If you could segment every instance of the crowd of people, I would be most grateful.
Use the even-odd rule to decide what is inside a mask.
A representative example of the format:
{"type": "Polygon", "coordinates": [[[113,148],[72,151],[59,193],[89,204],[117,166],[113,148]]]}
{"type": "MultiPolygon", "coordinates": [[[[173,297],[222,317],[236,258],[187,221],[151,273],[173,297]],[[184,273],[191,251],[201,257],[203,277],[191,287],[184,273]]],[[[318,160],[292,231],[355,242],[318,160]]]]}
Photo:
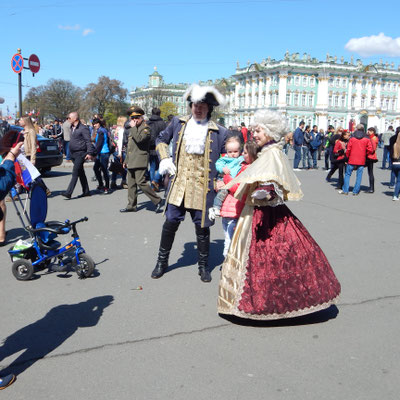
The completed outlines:
{"type": "MultiPolygon", "coordinates": [[[[215,87],[192,85],[184,95],[190,111],[188,116],[170,118],[168,122],[162,121],[159,108],[153,108],[151,117],[146,121],[144,110],[136,106],[129,107],[126,116],[120,116],[115,127],[108,129],[101,115],[95,115],[89,124],[82,120],[76,111],[71,112],[65,121],[56,120],[52,126],[45,127],[48,137],[58,139],[67,159],[73,163],[71,179],[67,189],[61,194],[70,201],[79,179],[82,189],[81,197],[91,196],[84,165],[87,160],[94,161],[93,169],[99,193],[108,195],[118,188],[127,188],[127,204],[120,213],[136,212],[138,187],[151,201],[157,214],[165,203],[165,220],[162,226],[156,263],[150,278],[158,279],[168,272],[170,253],[180,224],[188,212],[193,222],[198,252],[198,273],[202,282],[210,282],[212,278],[208,262],[210,247],[210,228],[220,216],[224,232],[223,261],[219,286],[218,313],[259,320],[271,320],[294,317],[325,309],[336,303],[340,292],[340,285],[325,255],[305,227],[287,207],[286,202],[300,200],[303,195],[295,171],[316,169],[324,151],[328,181],[337,170],[339,174],[338,193],[348,194],[351,175],[355,169],[357,175],[353,195],[359,194],[363,169],[367,168],[369,175],[369,194],[374,192],[373,166],[377,161],[376,151],[379,141],[374,128],[369,128],[365,134],[363,125],[358,125],[353,133],[329,125],[327,133],[322,131],[316,125],[307,127],[303,121],[291,135],[282,114],[260,109],[256,114],[252,126],[224,127],[214,122],[211,117],[214,107],[224,104],[224,97],[215,87]],[[293,168],[286,154],[291,146],[295,152],[293,168]],[[165,201],[157,193],[165,186],[165,201]]],[[[384,148],[383,168],[391,168],[392,177],[391,186],[395,186],[393,200],[399,200],[400,184],[400,127],[395,131],[390,127],[392,134],[381,135],[384,148]]],[[[9,180],[14,181],[13,162],[21,150],[21,144],[1,151],[5,160],[0,167],[0,201],[9,189],[9,180]]],[[[30,117],[23,117],[19,124],[24,128],[23,151],[34,165],[37,128],[30,117]]],[[[0,388],[11,384],[15,378],[11,375],[0,379],[0,388]]]]}

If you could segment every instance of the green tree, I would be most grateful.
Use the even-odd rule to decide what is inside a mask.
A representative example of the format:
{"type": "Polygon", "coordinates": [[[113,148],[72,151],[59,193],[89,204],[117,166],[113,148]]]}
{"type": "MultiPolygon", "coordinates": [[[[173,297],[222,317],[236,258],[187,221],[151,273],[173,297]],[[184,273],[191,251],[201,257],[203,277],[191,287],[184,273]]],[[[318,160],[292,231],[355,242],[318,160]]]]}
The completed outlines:
{"type": "Polygon", "coordinates": [[[91,83],[84,89],[84,99],[89,112],[93,115],[95,113],[104,115],[107,111],[119,114],[122,107],[125,107],[126,103],[127,91],[119,80],[111,79],[105,76],[100,76],[97,83],[91,83]]]}
{"type": "Polygon", "coordinates": [[[165,102],[158,108],[160,108],[161,114],[161,118],[165,119],[163,120],[167,119],[168,115],[176,115],[177,113],[177,107],[174,103],[170,102],[165,102]]]}

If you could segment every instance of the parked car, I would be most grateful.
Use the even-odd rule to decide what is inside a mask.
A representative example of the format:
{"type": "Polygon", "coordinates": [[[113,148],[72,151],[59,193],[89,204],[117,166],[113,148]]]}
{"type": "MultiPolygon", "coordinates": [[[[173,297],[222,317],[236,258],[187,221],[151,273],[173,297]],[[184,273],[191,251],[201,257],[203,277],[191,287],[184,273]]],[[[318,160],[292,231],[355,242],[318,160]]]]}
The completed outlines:
{"type": "MultiPolygon", "coordinates": [[[[51,170],[51,168],[61,165],[63,161],[63,155],[59,148],[58,140],[54,139],[46,138],[40,135],[37,135],[37,139],[38,143],[37,147],[35,168],[36,167],[42,175],[43,174],[51,170]]],[[[14,125],[10,125],[10,130],[22,131],[24,129],[22,127],[14,125]]]]}

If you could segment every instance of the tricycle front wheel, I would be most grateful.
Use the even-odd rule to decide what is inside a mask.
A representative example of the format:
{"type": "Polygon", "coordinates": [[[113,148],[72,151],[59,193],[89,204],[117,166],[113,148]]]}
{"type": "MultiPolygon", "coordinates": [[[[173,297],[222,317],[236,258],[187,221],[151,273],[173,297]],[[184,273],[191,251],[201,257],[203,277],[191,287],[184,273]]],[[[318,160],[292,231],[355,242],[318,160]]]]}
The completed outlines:
{"type": "Polygon", "coordinates": [[[93,260],[88,254],[84,253],[81,253],[78,255],[79,259],[79,263],[76,267],[76,271],[79,277],[84,278],[90,277],[93,273],[95,268],[95,264],[93,260]]]}
{"type": "Polygon", "coordinates": [[[32,276],[34,272],[34,268],[32,264],[29,260],[23,259],[19,259],[15,261],[14,260],[12,267],[12,272],[14,276],[17,280],[21,280],[23,281],[31,279],[32,276]]]}

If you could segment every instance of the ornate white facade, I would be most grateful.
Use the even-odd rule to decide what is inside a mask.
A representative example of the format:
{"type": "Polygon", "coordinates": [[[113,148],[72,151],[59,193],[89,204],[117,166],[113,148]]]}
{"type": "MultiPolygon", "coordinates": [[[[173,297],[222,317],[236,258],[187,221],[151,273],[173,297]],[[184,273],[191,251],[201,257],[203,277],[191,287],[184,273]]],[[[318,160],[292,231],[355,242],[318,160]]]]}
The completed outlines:
{"type": "Polygon", "coordinates": [[[326,129],[329,124],[348,128],[352,122],[376,127],[379,132],[385,131],[388,125],[400,126],[400,70],[395,70],[394,64],[382,63],[364,66],[360,60],[348,62],[328,55],[325,61],[320,61],[305,54],[300,58],[298,53],[290,55],[286,53],[283,60],[273,60],[269,58],[259,63],[249,64],[241,69],[238,64],[235,74],[229,80],[228,96],[229,104],[225,113],[226,126],[252,123],[255,111],[262,108],[277,110],[285,114],[292,129],[296,128],[302,119],[309,125],[317,124],[319,128],[326,129]]]}

